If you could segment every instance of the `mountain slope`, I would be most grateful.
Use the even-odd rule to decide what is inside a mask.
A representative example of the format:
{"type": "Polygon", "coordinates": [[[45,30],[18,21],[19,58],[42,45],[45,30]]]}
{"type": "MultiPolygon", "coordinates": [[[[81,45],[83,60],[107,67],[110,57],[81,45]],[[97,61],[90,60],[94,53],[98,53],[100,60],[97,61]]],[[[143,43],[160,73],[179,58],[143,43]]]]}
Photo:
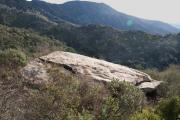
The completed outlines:
{"type": "Polygon", "coordinates": [[[180,29],[180,24],[172,24],[173,26],[179,29],[180,29]]]}
{"type": "Polygon", "coordinates": [[[144,117],[144,112],[150,118],[154,116],[158,119],[170,119],[162,116],[171,116],[173,111],[174,119],[178,117],[179,113],[175,106],[179,107],[180,97],[175,97],[171,100],[165,99],[180,95],[180,73],[180,67],[173,66],[163,72],[159,72],[156,70],[147,70],[155,80],[154,80],[147,74],[127,67],[87,57],[77,54],[61,51],[70,51],[74,49],[66,46],[63,42],[76,49],[78,53],[82,53],[90,56],[108,60],[112,62],[120,63],[140,68],[143,67],[154,67],[161,68],[166,67],[170,64],[180,63],[180,34],[163,36],[153,35],[139,31],[121,31],[112,27],[101,25],[92,25],[78,26],[65,21],[39,8],[24,0],[0,0],[0,2],[6,2],[10,5],[0,5],[0,97],[0,120],[71,120],[75,119],[80,120],[128,120],[131,115],[133,120],[135,115],[144,117]],[[54,52],[46,56],[40,57],[36,57],[57,50],[62,52],[54,52]],[[146,106],[152,107],[157,113],[147,109],[146,106]],[[156,80],[166,81],[159,86],[160,82],[156,80]],[[129,83],[124,81],[134,82],[134,85],[129,83]],[[94,80],[99,80],[96,85],[94,80]],[[105,81],[112,81],[112,82],[105,83],[105,81]],[[145,90],[145,94],[140,90],[145,90]],[[120,80],[111,80],[117,78],[120,80]],[[162,105],[163,109],[159,110],[162,105]],[[154,106],[158,102],[158,106],[154,106]],[[159,99],[164,99],[160,102],[159,99]]]}
{"type": "Polygon", "coordinates": [[[50,30],[47,34],[54,36],[56,39],[60,39],[67,43],[67,45],[72,47],[74,48],[81,53],[86,54],[84,55],[94,56],[98,58],[104,59],[112,62],[130,66],[133,67],[138,67],[139,65],[146,68],[154,67],[158,68],[162,68],[169,65],[170,64],[174,64],[179,63],[180,59],[179,58],[180,50],[178,46],[180,45],[180,34],[178,35],[172,35],[163,37],[161,36],[147,34],[143,32],[137,31],[120,31],[116,29],[110,27],[94,25],[87,25],[89,26],[85,26],[71,29],[72,30],[67,30],[60,28],[54,28],[50,30]]]}
{"type": "Polygon", "coordinates": [[[59,14],[55,15],[65,20],[78,24],[83,24],[81,25],[90,24],[101,24],[108,25],[113,27],[118,28],[122,30],[139,30],[144,31],[150,33],[160,34],[173,33],[178,31],[177,29],[167,24],[161,22],[155,21],[151,21],[138,18],[121,13],[106,5],[101,3],[97,3],[81,1],[73,1],[75,2],[70,2],[60,5],[59,6],[59,14]]]}
{"type": "Polygon", "coordinates": [[[16,0],[11,0],[5,1],[7,0],[2,0],[0,3],[5,4],[11,7],[13,6],[19,9],[27,10],[28,9],[34,9],[40,12],[44,15],[48,17],[50,19],[56,22],[66,20],[64,21],[69,21],[69,22],[81,25],[94,24],[101,24],[114,27],[123,30],[139,30],[150,33],[157,34],[162,34],[175,33],[179,32],[179,30],[172,26],[163,22],[146,20],[131,16],[125,14],[117,11],[103,3],[99,3],[83,1],[73,1],[62,4],[52,4],[48,3],[38,0],[32,0],[31,2],[27,2],[24,0],[20,0],[14,1],[16,0]]]}
{"type": "Polygon", "coordinates": [[[48,29],[48,28],[56,25],[56,23],[50,21],[45,17],[37,13],[27,12],[21,11],[23,10],[18,10],[14,8],[10,8],[6,6],[0,4],[0,23],[3,24],[8,25],[14,27],[19,27],[30,28],[34,27],[36,29],[40,30],[44,28],[48,29]]]}
{"type": "Polygon", "coordinates": [[[59,50],[68,51],[74,50],[72,48],[68,47],[64,44],[63,43],[58,41],[54,39],[51,39],[47,37],[43,36],[41,36],[37,33],[31,30],[27,30],[23,29],[9,27],[1,25],[0,26],[0,51],[3,51],[9,49],[15,49],[23,51],[25,53],[30,56],[33,56],[46,54],[55,50],[59,50]]]}
{"type": "Polygon", "coordinates": [[[171,64],[175,64],[179,63],[180,59],[180,50],[178,46],[180,45],[180,35],[171,35],[163,37],[161,36],[148,34],[143,32],[137,31],[122,31],[109,27],[101,25],[97,25],[77,26],[70,24],[66,22],[56,23],[51,21],[44,16],[33,13],[29,14],[29,12],[23,12],[21,10],[14,9],[7,7],[1,9],[1,11],[9,11],[7,12],[0,12],[1,23],[9,26],[25,28],[28,29],[32,29],[39,33],[56,39],[65,43],[69,46],[73,48],[78,52],[85,55],[92,56],[110,61],[111,62],[117,63],[134,67],[140,67],[151,68],[149,67],[163,68],[171,64]],[[30,19],[34,17],[36,19],[30,19]],[[32,23],[38,23],[33,25],[32,23]],[[44,26],[40,25],[43,24],[44,26]]]}

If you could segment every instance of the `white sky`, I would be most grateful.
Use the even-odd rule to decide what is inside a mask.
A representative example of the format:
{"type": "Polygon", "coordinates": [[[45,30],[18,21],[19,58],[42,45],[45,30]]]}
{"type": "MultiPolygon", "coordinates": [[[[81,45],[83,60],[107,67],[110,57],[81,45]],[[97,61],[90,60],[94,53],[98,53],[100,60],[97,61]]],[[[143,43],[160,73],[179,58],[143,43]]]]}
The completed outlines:
{"type": "MultiPolygon", "coordinates": [[[[180,25],[180,0],[90,0],[88,1],[102,2],[107,4],[111,6],[117,10],[124,13],[135,16],[147,19],[165,21],[163,22],[174,23],[179,23],[180,25]]],[[[43,0],[45,1],[53,3],[63,3],[69,1],[67,0],[43,0]]]]}

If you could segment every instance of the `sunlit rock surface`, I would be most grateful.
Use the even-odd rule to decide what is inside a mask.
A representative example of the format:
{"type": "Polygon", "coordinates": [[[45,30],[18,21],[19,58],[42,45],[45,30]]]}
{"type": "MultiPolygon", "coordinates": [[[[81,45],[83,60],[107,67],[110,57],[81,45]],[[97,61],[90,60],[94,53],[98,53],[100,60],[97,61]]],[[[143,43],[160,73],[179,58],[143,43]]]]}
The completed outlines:
{"type": "Polygon", "coordinates": [[[117,79],[121,81],[126,81],[131,83],[138,87],[146,92],[148,92],[154,90],[159,86],[161,82],[159,81],[154,80],[147,74],[131,68],[124,66],[112,63],[106,61],[93,58],[73,53],[67,52],[57,51],[45,56],[43,56],[38,59],[35,60],[30,62],[22,71],[23,76],[30,82],[34,84],[41,84],[48,83],[47,65],[45,64],[55,64],[59,65],[63,67],[67,70],[88,80],[90,80],[100,82],[109,82],[114,79],[117,79]]]}

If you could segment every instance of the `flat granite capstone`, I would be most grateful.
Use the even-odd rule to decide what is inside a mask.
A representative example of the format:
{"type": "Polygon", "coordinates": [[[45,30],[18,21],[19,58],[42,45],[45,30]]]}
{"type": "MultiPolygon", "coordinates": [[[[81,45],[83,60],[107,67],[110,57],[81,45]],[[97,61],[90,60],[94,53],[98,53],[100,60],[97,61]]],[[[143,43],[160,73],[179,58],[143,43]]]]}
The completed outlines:
{"type": "Polygon", "coordinates": [[[87,79],[96,81],[101,82],[109,82],[114,79],[118,79],[120,81],[126,81],[131,83],[138,87],[146,92],[148,92],[156,89],[161,83],[161,81],[157,81],[152,79],[149,75],[140,71],[124,66],[117,64],[116,64],[102,60],[97,59],[81,55],[74,53],[60,51],[56,51],[48,55],[40,57],[40,58],[30,62],[22,71],[23,76],[26,78],[31,78],[31,80],[29,80],[35,84],[46,82],[48,82],[48,76],[46,72],[45,65],[47,62],[50,63],[61,65],[63,66],[75,74],[82,76],[87,79]]]}

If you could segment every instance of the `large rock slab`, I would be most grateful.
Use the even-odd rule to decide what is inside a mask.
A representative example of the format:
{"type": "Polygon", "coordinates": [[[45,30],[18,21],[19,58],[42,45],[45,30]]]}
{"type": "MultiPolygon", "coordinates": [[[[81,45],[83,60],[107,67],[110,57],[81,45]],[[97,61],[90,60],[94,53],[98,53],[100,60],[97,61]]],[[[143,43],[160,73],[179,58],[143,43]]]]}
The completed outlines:
{"type": "Polygon", "coordinates": [[[112,63],[106,61],[93,58],[73,53],[67,52],[57,51],[45,56],[43,56],[36,60],[29,63],[22,71],[23,76],[28,79],[28,77],[30,81],[35,84],[39,84],[48,82],[48,76],[46,72],[46,68],[45,64],[48,63],[52,64],[57,64],[62,66],[66,69],[77,75],[81,76],[86,79],[99,82],[109,82],[114,79],[118,79],[120,81],[126,81],[131,83],[138,87],[146,92],[149,92],[156,89],[160,84],[162,82],[154,80],[147,74],[137,70],[124,66],[112,63]]]}

